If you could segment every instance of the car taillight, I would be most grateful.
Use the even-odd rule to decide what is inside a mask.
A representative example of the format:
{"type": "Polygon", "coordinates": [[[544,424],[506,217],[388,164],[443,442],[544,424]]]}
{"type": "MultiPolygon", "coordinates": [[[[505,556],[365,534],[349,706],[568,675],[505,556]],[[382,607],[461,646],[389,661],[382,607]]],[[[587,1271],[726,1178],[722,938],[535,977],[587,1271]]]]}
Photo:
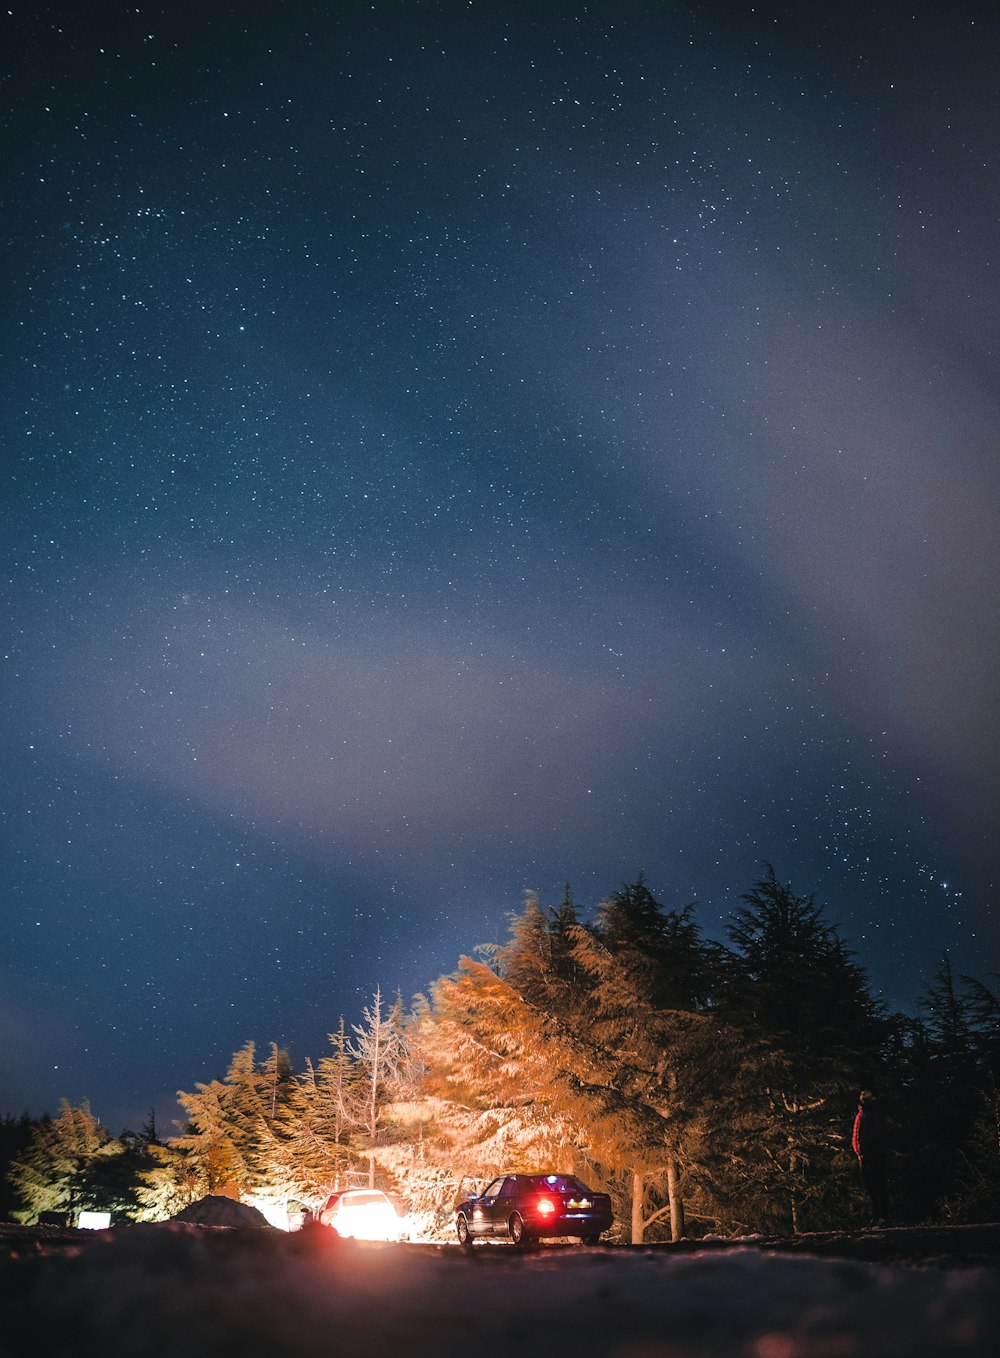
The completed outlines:
{"type": "Polygon", "coordinates": [[[549,1198],[540,1198],[537,1202],[536,1209],[540,1214],[546,1216],[556,1213],[556,1206],[549,1198]]]}

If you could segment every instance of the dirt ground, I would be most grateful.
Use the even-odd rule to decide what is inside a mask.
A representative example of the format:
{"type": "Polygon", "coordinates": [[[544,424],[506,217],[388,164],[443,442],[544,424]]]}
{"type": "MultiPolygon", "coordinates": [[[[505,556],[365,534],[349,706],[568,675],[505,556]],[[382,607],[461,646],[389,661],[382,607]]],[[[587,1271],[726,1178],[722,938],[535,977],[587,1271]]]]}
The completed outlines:
{"type": "Polygon", "coordinates": [[[370,1358],[434,1358],[465,1351],[486,1358],[770,1358],[994,1358],[1000,1326],[1000,1224],[816,1234],[787,1239],[705,1240],[637,1247],[546,1244],[518,1251],[505,1244],[364,1245],[316,1225],[296,1233],[173,1222],[122,1227],[100,1232],[0,1226],[0,1358],[334,1358],[343,1353],[370,1358]]]}
{"type": "MultiPolygon", "coordinates": [[[[820,1258],[837,1258],[884,1264],[935,1265],[943,1267],[1000,1266],[1000,1223],[955,1226],[910,1226],[856,1231],[812,1233],[791,1237],[763,1237],[690,1239],[675,1243],[657,1243],[640,1246],[643,1250],[677,1254],[725,1251],[750,1247],[769,1253],[808,1255],[820,1258]]],[[[25,1227],[0,1223],[0,1267],[5,1259],[29,1259],[69,1249],[78,1249],[94,1237],[94,1232],[49,1226],[25,1227]]],[[[610,1251],[631,1251],[633,1246],[604,1245],[599,1248],[610,1251]]],[[[129,1227],[118,1227],[108,1234],[126,1232],[129,1227]]],[[[544,1247],[559,1250],[558,1244],[544,1247]]]]}

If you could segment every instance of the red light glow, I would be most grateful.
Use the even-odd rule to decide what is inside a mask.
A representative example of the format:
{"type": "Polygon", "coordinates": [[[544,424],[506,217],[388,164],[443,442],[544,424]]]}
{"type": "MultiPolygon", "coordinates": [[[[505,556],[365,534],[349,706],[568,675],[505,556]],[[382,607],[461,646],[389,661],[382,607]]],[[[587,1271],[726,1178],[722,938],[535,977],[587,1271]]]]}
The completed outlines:
{"type": "Polygon", "coordinates": [[[537,1205],[537,1211],[543,1215],[550,1215],[555,1213],[556,1209],[555,1205],[549,1198],[539,1198],[537,1205]]]}

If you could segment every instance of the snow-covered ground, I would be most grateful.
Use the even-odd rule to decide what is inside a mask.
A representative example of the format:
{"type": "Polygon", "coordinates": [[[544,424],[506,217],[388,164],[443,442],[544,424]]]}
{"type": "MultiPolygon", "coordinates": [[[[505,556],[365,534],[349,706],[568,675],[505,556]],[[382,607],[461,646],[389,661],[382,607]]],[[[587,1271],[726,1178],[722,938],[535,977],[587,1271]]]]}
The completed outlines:
{"type": "Polygon", "coordinates": [[[748,1246],[681,1253],[652,1249],[553,1247],[518,1253],[507,1247],[486,1245],[466,1254],[458,1246],[368,1245],[337,1238],[320,1226],[294,1234],[171,1223],[115,1229],[59,1248],[21,1243],[0,1265],[0,1354],[119,1358],[230,1358],[422,1357],[452,1355],[605,1358],[851,1358],[994,1355],[1000,1335],[1000,1275],[995,1268],[906,1267],[783,1255],[748,1246]]]}

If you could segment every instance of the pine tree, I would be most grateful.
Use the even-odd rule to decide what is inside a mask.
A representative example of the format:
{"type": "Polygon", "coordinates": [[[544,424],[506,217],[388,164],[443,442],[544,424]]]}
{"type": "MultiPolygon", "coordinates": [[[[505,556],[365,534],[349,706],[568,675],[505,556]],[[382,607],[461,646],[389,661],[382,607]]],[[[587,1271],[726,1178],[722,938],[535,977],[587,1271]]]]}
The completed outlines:
{"type": "Polygon", "coordinates": [[[612,1058],[614,1085],[656,1116],[645,1124],[656,1133],[651,1141],[634,1145],[630,1176],[632,1238],[635,1243],[662,1217],[669,1216],[672,1239],[685,1234],[685,1193],[693,1183],[691,1144],[705,1112],[706,1056],[719,1039],[718,1026],[709,1013],[716,966],[714,949],[702,940],[690,905],[681,910],[668,910],[654,897],[641,876],[600,902],[592,930],[577,926],[572,932],[577,968],[587,979],[584,1017],[591,1035],[612,1058]]]}
{"type": "Polygon", "coordinates": [[[213,1191],[202,1158],[190,1150],[181,1149],[176,1143],[163,1144],[153,1141],[147,1148],[148,1162],[139,1172],[136,1196],[139,1207],[138,1219],[148,1221],[162,1221],[172,1217],[189,1205],[213,1191]]]}
{"type": "Polygon", "coordinates": [[[439,979],[432,988],[431,1002],[414,1037],[425,1070],[424,1091],[450,1111],[448,1121],[457,1129],[455,1169],[459,1176],[482,1175],[519,1165],[525,1168],[564,1161],[575,1152],[574,1130],[555,1105],[556,1085],[565,1057],[557,1025],[540,1009],[529,1004],[511,984],[485,963],[463,956],[455,973],[439,979]]]}
{"type": "Polygon", "coordinates": [[[860,1084],[879,1068],[879,1050],[887,1032],[886,1019],[870,996],[864,970],[855,962],[813,896],[802,897],[780,882],[768,864],[765,875],[746,896],[728,931],[734,947],[726,966],[725,1006],[730,1023],[741,1030],[758,1072],[757,1117],[749,1108],[741,1159],[758,1218],[770,1229],[799,1231],[845,1216],[852,1198],[854,1167],[846,1141],[850,1116],[860,1084]]]}
{"type": "Polygon", "coordinates": [[[640,1211],[649,1186],[661,1179],[673,1189],[674,1230],[682,1231],[676,1162],[669,1150],[677,1138],[681,1105],[676,1086],[678,1063],[663,1062],[663,1040],[669,1034],[676,1055],[698,1018],[657,1009],[655,1000],[668,994],[667,979],[648,956],[655,935],[663,955],[676,961],[671,993],[679,993],[683,960],[693,976],[700,972],[689,953],[701,947],[689,912],[667,917],[639,882],[626,899],[607,904],[608,929],[581,925],[568,892],[559,910],[544,912],[536,897],[528,896],[523,913],[512,920],[509,943],[493,952],[494,966],[464,958],[455,974],[438,982],[433,991],[433,1031],[438,1049],[427,1056],[435,1093],[466,1109],[489,1115],[500,1145],[547,1151],[550,1163],[566,1163],[589,1176],[624,1181],[638,1238],[646,1222],[640,1211]],[[626,914],[634,899],[643,927],[626,929],[626,914]]]}
{"type": "Polygon", "coordinates": [[[570,887],[566,886],[562,903],[556,909],[544,910],[536,893],[527,893],[522,913],[511,916],[509,941],[501,951],[503,972],[507,979],[528,1002],[541,1006],[548,1012],[557,1015],[575,1013],[578,1007],[580,986],[583,982],[574,954],[574,933],[580,923],[570,887]]]}
{"type": "Polygon", "coordinates": [[[32,1224],[44,1213],[62,1213],[74,1224],[81,1210],[106,1209],[107,1205],[99,1196],[100,1178],[97,1172],[123,1153],[123,1144],[114,1138],[92,1113],[88,1101],[76,1108],[62,1099],[58,1116],[52,1120],[44,1119],[33,1126],[28,1146],[22,1156],[13,1162],[8,1176],[25,1207],[13,1215],[23,1223],[32,1224]]]}
{"type": "Polygon", "coordinates": [[[1000,1219],[1000,1088],[990,1072],[985,1083],[977,1092],[977,1105],[974,1109],[970,1127],[959,1155],[954,1189],[950,1200],[945,1203],[946,1218],[963,1223],[974,1222],[994,1222],[1000,1219]]]}
{"type": "Polygon", "coordinates": [[[292,1072],[288,1053],[271,1042],[268,1057],[255,1070],[246,1089],[248,1109],[243,1113],[252,1149],[251,1160],[255,1180],[265,1195],[280,1204],[297,1195],[294,1181],[297,1176],[289,1173],[284,1142],[288,1120],[288,1109],[297,1092],[297,1083],[292,1072]]]}
{"type": "Polygon", "coordinates": [[[947,955],[920,999],[907,1062],[907,1103],[903,1128],[907,1187],[912,1210],[919,1216],[951,1220],[983,1220],[993,1209],[1000,1172],[1000,1148],[994,1138],[997,1112],[997,1088],[1000,1083],[1000,998],[983,983],[967,975],[956,980],[947,955]]]}
{"type": "Polygon", "coordinates": [[[18,1196],[8,1176],[11,1165],[16,1161],[22,1159],[31,1141],[34,1128],[41,1121],[51,1121],[47,1118],[34,1119],[25,1113],[16,1118],[9,1114],[0,1119],[0,1221],[12,1220],[18,1201],[18,1196]]]}
{"type": "Polygon", "coordinates": [[[342,1017],[338,1030],[328,1036],[332,1049],[315,1066],[307,1060],[305,1069],[294,1081],[280,1121],[278,1159],[293,1196],[308,1201],[318,1202],[334,1190],[344,1187],[347,1174],[355,1163],[348,1139],[355,1125],[350,1111],[358,1106],[357,1075],[348,1047],[345,1024],[342,1017]]]}
{"type": "Polygon", "coordinates": [[[254,1042],[249,1042],[233,1056],[225,1080],[197,1085],[195,1094],[179,1092],[178,1097],[189,1117],[189,1126],[173,1145],[196,1156],[209,1191],[242,1198],[250,1195],[279,1198],[284,1196],[279,1138],[285,1108],[294,1088],[287,1054],[272,1044],[269,1056],[263,1064],[256,1063],[254,1042]]]}
{"type": "MultiPolygon", "coordinates": [[[[977,1055],[981,1067],[990,1071],[995,1078],[1000,1078],[1000,989],[993,990],[975,977],[963,976],[962,981],[966,991],[968,1011],[973,1032],[977,1055]]],[[[990,978],[1000,985],[1000,974],[990,978]]]]}

